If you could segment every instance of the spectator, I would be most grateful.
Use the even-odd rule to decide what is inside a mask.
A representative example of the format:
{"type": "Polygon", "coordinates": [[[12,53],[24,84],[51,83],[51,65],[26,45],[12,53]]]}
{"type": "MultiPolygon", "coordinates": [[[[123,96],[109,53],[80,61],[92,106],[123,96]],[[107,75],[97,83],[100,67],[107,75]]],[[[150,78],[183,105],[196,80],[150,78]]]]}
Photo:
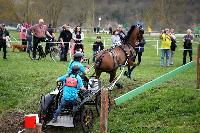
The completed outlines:
{"type": "Polygon", "coordinates": [[[192,48],[193,36],[190,29],[187,30],[187,36],[186,34],[183,38],[184,46],[183,44],[184,49],[183,54],[183,65],[187,64],[186,63],[186,61],[187,51],[189,53],[190,61],[191,63],[192,59],[192,48]]]}
{"type": "Polygon", "coordinates": [[[30,28],[30,29],[33,34],[33,56],[34,60],[36,57],[36,51],[37,47],[40,42],[44,42],[45,40],[46,35],[47,35],[52,38],[53,38],[49,33],[47,30],[47,28],[45,24],[44,26],[44,21],[43,19],[39,19],[39,23],[31,27],[30,28]]]}
{"type": "Polygon", "coordinates": [[[121,40],[117,30],[113,31],[113,34],[111,38],[112,43],[112,47],[118,46],[121,45],[121,40]]]}
{"type": "Polygon", "coordinates": [[[21,26],[21,24],[17,24],[17,28],[16,31],[19,32],[20,32],[21,26]]]}
{"type": "Polygon", "coordinates": [[[65,24],[64,24],[62,28],[63,28],[63,29],[60,34],[59,38],[60,40],[62,45],[61,46],[62,48],[61,59],[59,60],[63,61],[67,61],[67,56],[69,48],[70,45],[69,45],[72,38],[72,34],[69,29],[70,29],[70,26],[65,24]]]}
{"type": "Polygon", "coordinates": [[[112,27],[109,27],[109,34],[112,35],[112,27]]]}
{"type": "Polygon", "coordinates": [[[93,45],[93,62],[95,62],[95,60],[97,52],[98,52],[104,49],[104,45],[101,40],[101,36],[97,36],[96,40],[93,45]]]}
{"type": "MultiPolygon", "coordinates": [[[[20,38],[22,42],[22,46],[23,45],[27,46],[27,33],[26,28],[23,24],[23,26],[21,26],[20,34],[20,38]]],[[[24,53],[26,50],[26,48],[24,48],[24,53]]]]}
{"type": "Polygon", "coordinates": [[[52,24],[49,24],[47,30],[51,36],[51,37],[47,35],[46,38],[47,36],[47,40],[45,48],[45,52],[46,56],[50,51],[50,47],[55,43],[48,43],[50,42],[54,42],[54,37],[55,37],[54,31],[52,27],[52,24]],[[51,38],[52,36],[53,38],[51,38]]]}
{"type": "Polygon", "coordinates": [[[96,33],[99,34],[100,33],[100,29],[99,25],[96,29],[96,33]]]}
{"type": "Polygon", "coordinates": [[[169,66],[169,60],[170,52],[171,40],[171,36],[169,32],[169,28],[168,30],[167,27],[163,33],[161,33],[160,38],[162,39],[161,50],[161,66],[164,66],[164,59],[166,55],[166,66],[169,66]]]}
{"type": "Polygon", "coordinates": [[[68,74],[60,77],[56,80],[59,81],[65,81],[65,84],[63,88],[63,94],[60,105],[58,107],[54,115],[52,123],[53,122],[54,124],[57,120],[57,116],[58,117],[62,110],[65,106],[66,103],[68,102],[72,103],[73,107],[73,111],[76,111],[77,109],[77,104],[76,100],[78,97],[78,92],[81,88],[81,90],[86,90],[86,89],[83,84],[83,82],[81,78],[78,74],[78,72],[80,69],[78,65],[76,65],[72,67],[72,71],[68,74]]]}
{"type": "Polygon", "coordinates": [[[124,42],[126,34],[125,33],[122,29],[122,25],[118,25],[117,29],[119,36],[121,40],[121,42],[124,42]]]}
{"type": "Polygon", "coordinates": [[[7,51],[6,52],[7,45],[6,44],[6,40],[10,40],[9,33],[6,29],[5,26],[5,24],[1,24],[0,27],[0,48],[3,48],[3,59],[7,59],[6,55],[7,51]]]}
{"type": "Polygon", "coordinates": [[[98,32],[97,31],[97,28],[95,26],[94,28],[94,33],[98,32]]]}
{"type": "Polygon", "coordinates": [[[176,43],[176,37],[174,33],[174,29],[172,28],[170,29],[171,41],[170,54],[170,63],[168,64],[173,65],[174,64],[173,61],[174,52],[175,52],[177,46],[176,43]]]}
{"type": "Polygon", "coordinates": [[[28,44],[27,53],[29,53],[32,48],[32,37],[33,37],[32,33],[30,29],[27,29],[27,38],[28,44]]]}
{"type": "Polygon", "coordinates": [[[142,54],[144,51],[144,46],[146,43],[145,39],[143,39],[138,43],[139,44],[135,46],[137,47],[136,50],[136,56],[138,56],[138,61],[137,65],[139,65],[141,62],[141,58],[142,54]]]}
{"type": "Polygon", "coordinates": [[[72,37],[75,42],[74,50],[74,54],[76,51],[80,51],[83,52],[84,50],[83,42],[84,38],[84,34],[81,30],[81,27],[79,26],[78,25],[75,29],[73,34],[72,37]]]}

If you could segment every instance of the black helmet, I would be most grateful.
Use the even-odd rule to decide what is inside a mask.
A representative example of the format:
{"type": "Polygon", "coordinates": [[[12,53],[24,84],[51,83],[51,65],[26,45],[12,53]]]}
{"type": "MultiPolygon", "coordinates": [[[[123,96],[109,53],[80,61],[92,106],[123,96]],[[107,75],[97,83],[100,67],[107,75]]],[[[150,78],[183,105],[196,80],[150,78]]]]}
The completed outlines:
{"type": "Polygon", "coordinates": [[[76,59],[80,60],[83,56],[83,54],[79,52],[76,52],[74,55],[74,60],[78,60],[76,59]]]}
{"type": "Polygon", "coordinates": [[[73,65],[75,66],[72,66],[72,73],[75,73],[79,71],[80,69],[81,68],[77,65],[73,65]]]}

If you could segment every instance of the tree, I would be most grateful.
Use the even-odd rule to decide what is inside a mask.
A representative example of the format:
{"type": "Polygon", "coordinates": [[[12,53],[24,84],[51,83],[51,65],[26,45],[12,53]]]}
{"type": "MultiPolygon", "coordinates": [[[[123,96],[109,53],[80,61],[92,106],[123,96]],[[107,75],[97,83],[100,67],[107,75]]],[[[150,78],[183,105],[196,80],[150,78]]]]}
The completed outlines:
{"type": "Polygon", "coordinates": [[[0,16],[0,20],[4,22],[10,23],[14,24],[12,23],[18,23],[20,19],[19,19],[18,15],[17,15],[15,10],[13,1],[11,0],[6,0],[8,1],[2,0],[0,0],[0,13],[1,11],[0,16]]]}

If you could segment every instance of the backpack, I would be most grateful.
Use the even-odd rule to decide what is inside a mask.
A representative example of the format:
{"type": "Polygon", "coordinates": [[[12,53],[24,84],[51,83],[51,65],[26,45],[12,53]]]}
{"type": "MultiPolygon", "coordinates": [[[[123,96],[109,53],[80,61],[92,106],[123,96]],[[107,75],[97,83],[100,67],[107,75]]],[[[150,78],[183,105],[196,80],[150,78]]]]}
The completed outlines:
{"type": "Polygon", "coordinates": [[[68,74],[70,75],[66,77],[66,81],[65,86],[72,87],[76,88],[78,83],[78,79],[77,78],[76,79],[77,75],[76,73],[75,77],[70,77],[71,74],[68,74]]]}

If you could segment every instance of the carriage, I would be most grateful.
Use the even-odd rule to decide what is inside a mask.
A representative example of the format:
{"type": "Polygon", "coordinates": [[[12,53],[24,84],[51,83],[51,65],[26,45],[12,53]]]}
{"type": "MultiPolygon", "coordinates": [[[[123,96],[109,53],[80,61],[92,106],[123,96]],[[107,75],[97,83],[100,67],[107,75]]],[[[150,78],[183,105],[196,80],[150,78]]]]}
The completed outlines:
{"type": "Polygon", "coordinates": [[[72,103],[66,103],[65,107],[62,111],[56,123],[52,122],[53,115],[59,104],[62,98],[63,84],[62,82],[57,82],[57,85],[55,89],[49,93],[45,95],[41,96],[40,106],[39,113],[39,119],[41,124],[42,122],[43,129],[47,127],[53,126],[70,127],[75,127],[80,123],[82,126],[84,132],[88,132],[93,126],[94,117],[94,113],[92,109],[91,110],[91,105],[96,107],[96,110],[99,115],[100,111],[100,99],[101,81],[92,77],[89,79],[89,83],[86,84],[88,89],[85,91],[80,91],[79,93],[79,97],[77,100],[77,110],[73,110],[73,107],[72,103]]]}

